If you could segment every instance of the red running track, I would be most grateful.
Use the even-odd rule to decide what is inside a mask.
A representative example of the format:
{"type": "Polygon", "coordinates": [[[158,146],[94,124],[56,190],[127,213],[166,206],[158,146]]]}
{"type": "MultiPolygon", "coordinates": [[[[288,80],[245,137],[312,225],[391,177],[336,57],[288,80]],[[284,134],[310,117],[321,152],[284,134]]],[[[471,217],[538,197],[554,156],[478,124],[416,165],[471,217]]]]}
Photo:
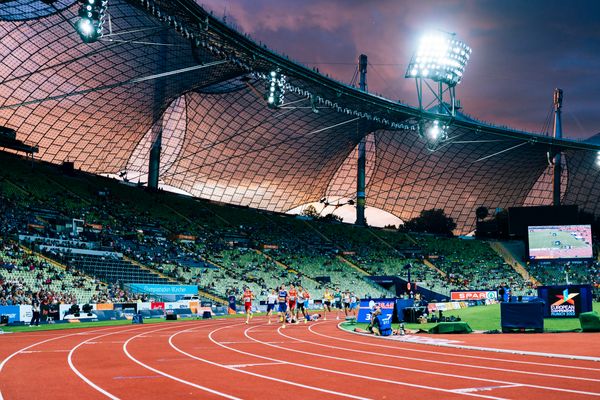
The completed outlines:
{"type": "Polygon", "coordinates": [[[500,349],[534,349],[548,354],[544,356],[503,353],[388,340],[341,331],[333,321],[294,325],[282,329],[277,325],[267,325],[264,319],[256,318],[250,326],[237,319],[185,322],[14,334],[0,336],[0,398],[7,399],[231,399],[278,398],[327,399],[334,398],[371,399],[522,399],[566,400],[600,398],[600,361],[553,357],[552,352],[597,357],[597,336],[581,334],[499,335],[463,335],[449,337],[467,345],[500,349]],[[558,348],[552,343],[569,344],[568,348],[558,348]]]}

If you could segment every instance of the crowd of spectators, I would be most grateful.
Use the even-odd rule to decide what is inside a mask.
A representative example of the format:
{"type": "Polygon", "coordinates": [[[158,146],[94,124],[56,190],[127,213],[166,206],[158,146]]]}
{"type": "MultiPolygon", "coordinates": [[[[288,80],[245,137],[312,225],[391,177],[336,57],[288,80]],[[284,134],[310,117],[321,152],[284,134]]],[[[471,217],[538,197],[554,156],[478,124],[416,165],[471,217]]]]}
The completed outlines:
{"type": "MultiPolygon", "coordinates": [[[[33,172],[30,166],[4,155],[7,167],[0,173],[0,237],[16,239],[20,233],[37,237],[27,245],[36,250],[48,245],[60,260],[60,252],[70,249],[89,249],[119,253],[180,283],[197,285],[200,289],[222,297],[248,284],[259,296],[282,283],[299,283],[313,291],[320,291],[326,287],[353,288],[360,297],[393,295],[366,278],[368,274],[407,277],[406,265],[410,264],[411,280],[421,286],[443,294],[456,289],[496,289],[502,285],[510,288],[514,294],[533,294],[534,287],[501,258],[486,242],[407,234],[392,230],[361,229],[342,224],[311,221],[245,208],[200,201],[172,194],[143,191],[106,178],[80,173],[65,177],[59,168],[40,163],[33,172]],[[71,225],[75,219],[82,221],[81,231],[76,235],[71,225]]],[[[11,270],[23,271],[22,263],[4,262],[1,268],[3,284],[3,300],[13,302],[29,292],[29,298],[52,285],[52,301],[138,301],[140,296],[128,293],[123,284],[111,281],[107,286],[74,270],[62,269],[46,264],[34,265],[27,282],[10,278],[11,270]],[[79,298],[82,290],[89,298],[79,298]]],[[[583,268],[571,267],[571,280],[598,282],[598,264],[583,268]]],[[[544,283],[551,283],[560,279],[542,268],[531,266],[530,273],[544,283]]],[[[28,257],[16,244],[4,241],[4,251],[23,260],[28,257]]]]}

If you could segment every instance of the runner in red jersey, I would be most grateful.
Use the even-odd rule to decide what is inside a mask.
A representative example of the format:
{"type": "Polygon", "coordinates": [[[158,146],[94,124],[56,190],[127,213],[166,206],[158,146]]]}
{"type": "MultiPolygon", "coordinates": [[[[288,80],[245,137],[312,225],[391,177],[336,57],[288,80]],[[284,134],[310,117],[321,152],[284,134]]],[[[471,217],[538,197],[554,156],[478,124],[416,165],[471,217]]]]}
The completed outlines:
{"type": "Polygon", "coordinates": [[[245,286],[244,291],[242,297],[242,301],[244,304],[244,306],[246,314],[246,324],[248,324],[253,315],[252,314],[252,300],[254,299],[254,295],[250,288],[246,287],[245,286]]]}
{"type": "Polygon", "coordinates": [[[288,301],[290,318],[292,318],[292,323],[295,321],[293,320],[296,316],[297,295],[297,291],[294,285],[292,283],[288,292],[288,301]]]}

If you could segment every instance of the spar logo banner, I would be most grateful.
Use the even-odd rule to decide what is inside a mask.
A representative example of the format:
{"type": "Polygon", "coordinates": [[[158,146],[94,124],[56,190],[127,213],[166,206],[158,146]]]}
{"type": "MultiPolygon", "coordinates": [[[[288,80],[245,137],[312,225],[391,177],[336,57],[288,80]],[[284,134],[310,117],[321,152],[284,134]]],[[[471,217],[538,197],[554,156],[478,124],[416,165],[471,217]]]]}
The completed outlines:
{"type": "Polygon", "coordinates": [[[473,300],[471,301],[484,300],[498,300],[498,295],[496,291],[451,291],[451,301],[468,301],[473,300]]]}
{"type": "Polygon", "coordinates": [[[392,298],[390,299],[381,299],[361,300],[359,310],[357,317],[357,322],[367,323],[371,321],[371,314],[374,309],[378,306],[381,308],[383,317],[388,317],[393,315],[396,298],[392,298]]]}
{"type": "Polygon", "coordinates": [[[577,317],[581,311],[580,293],[576,290],[565,288],[562,290],[559,288],[549,289],[548,298],[550,302],[550,317],[577,317]]]}

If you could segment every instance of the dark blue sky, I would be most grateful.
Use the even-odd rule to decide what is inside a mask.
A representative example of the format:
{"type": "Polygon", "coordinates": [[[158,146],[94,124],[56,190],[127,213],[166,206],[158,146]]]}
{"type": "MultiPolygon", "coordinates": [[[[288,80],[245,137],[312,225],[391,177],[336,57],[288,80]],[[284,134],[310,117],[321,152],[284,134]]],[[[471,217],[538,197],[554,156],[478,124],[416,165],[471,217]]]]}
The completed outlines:
{"type": "Polygon", "coordinates": [[[199,0],[218,17],[227,16],[227,20],[237,28],[274,49],[345,82],[351,81],[359,53],[366,53],[369,59],[368,81],[369,91],[414,105],[416,101],[414,81],[404,78],[405,69],[418,39],[425,31],[439,29],[455,33],[473,48],[473,53],[463,81],[457,88],[457,94],[466,112],[480,119],[536,132],[541,131],[551,106],[553,89],[558,86],[564,90],[563,132],[566,137],[582,139],[600,132],[600,0],[565,1],[547,0],[474,1],[446,0],[432,1],[368,0],[199,0]]]}

